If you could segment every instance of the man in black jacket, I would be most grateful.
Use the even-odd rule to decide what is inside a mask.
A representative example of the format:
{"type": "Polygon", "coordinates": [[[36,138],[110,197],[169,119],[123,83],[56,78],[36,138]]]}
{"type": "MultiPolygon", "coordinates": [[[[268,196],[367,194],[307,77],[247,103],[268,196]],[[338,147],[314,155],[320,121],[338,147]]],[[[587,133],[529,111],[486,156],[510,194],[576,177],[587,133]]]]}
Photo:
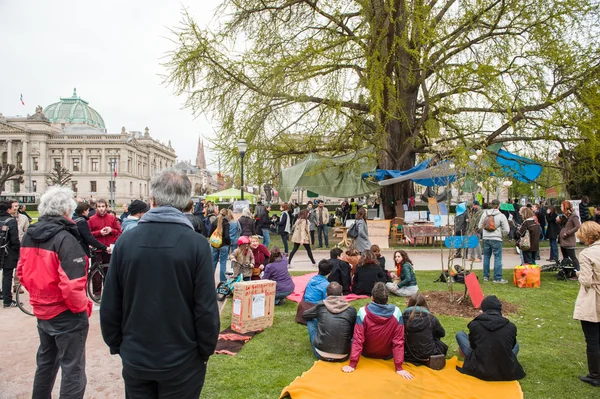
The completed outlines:
{"type": "Polygon", "coordinates": [[[185,216],[191,223],[194,229],[197,233],[201,234],[206,237],[207,233],[203,218],[203,216],[199,216],[192,213],[194,207],[194,203],[192,199],[190,199],[187,204],[183,211],[185,216]]]}
{"type": "Polygon", "coordinates": [[[18,209],[18,201],[5,200],[0,202],[0,264],[2,268],[2,285],[3,307],[6,308],[16,307],[17,303],[12,298],[12,288],[13,274],[19,259],[20,245],[17,222],[13,214],[8,212],[16,213],[18,209]]]}
{"type": "Polygon", "coordinates": [[[351,277],[351,267],[348,263],[344,261],[339,259],[339,257],[343,252],[341,249],[336,247],[330,250],[330,263],[333,265],[331,273],[329,274],[328,281],[332,282],[336,282],[342,286],[343,295],[346,295],[350,293],[351,277]]]}
{"type": "Polygon", "coordinates": [[[182,212],[191,196],[191,184],[187,176],[179,171],[167,168],[151,179],[152,209],[141,218],[137,227],[124,233],[115,244],[105,284],[100,315],[102,335],[112,354],[120,354],[122,361],[126,395],[129,399],[167,397],[196,399],[200,396],[206,372],[206,365],[216,346],[220,324],[216,298],[214,272],[208,240],[194,232],[192,225],[182,212]]]}
{"type": "Polygon", "coordinates": [[[342,296],[342,286],[336,282],[331,282],[327,288],[327,298],[303,313],[303,318],[307,320],[317,319],[317,330],[308,336],[315,355],[317,359],[333,362],[341,362],[349,359],[356,315],[356,311],[342,296]]]}
{"type": "Polygon", "coordinates": [[[502,305],[499,299],[493,295],[489,295],[482,301],[481,306],[482,313],[469,323],[469,335],[462,331],[457,332],[456,337],[460,350],[464,356],[465,360],[462,368],[457,366],[458,371],[486,381],[510,381],[525,378],[525,373],[517,358],[519,347],[516,339],[517,335],[517,329],[515,325],[501,315],[502,305]]]}
{"type": "Polygon", "coordinates": [[[586,222],[587,221],[592,220],[590,216],[589,209],[589,197],[587,196],[582,196],[581,203],[580,201],[579,208],[579,214],[581,222],[582,223],[586,222]]]}

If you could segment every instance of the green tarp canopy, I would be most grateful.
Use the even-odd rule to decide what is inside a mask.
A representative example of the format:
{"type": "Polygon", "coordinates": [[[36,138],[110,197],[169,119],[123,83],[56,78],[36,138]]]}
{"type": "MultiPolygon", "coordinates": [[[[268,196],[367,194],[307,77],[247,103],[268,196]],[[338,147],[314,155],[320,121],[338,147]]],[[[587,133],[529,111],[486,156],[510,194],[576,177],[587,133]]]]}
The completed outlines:
{"type": "MultiPolygon", "coordinates": [[[[235,200],[241,199],[241,190],[234,188],[231,188],[215,193],[210,194],[205,197],[207,201],[220,202],[230,202],[232,198],[235,200]]],[[[256,195],[244,192],[244,200],[249,200],[252,205],[256,202],[256,195]]]]}
{"type": "Polygon", "coordinates": [[[382,189],[378,184],[362,179],[361,174],[374,170],[376,166],[376,161],[367,157],[367,155],[372,155],[374,151],[371,147],[357,152],[335,157],[322,156],[315,154],[310,154],[301,162],[291,167],[282,170],[280,182],[278,189],[279,197],[284,201],[289,201],[293,190],[298,187],[311,191],[320,195],[340,198],[364,195],[382,189]]]}

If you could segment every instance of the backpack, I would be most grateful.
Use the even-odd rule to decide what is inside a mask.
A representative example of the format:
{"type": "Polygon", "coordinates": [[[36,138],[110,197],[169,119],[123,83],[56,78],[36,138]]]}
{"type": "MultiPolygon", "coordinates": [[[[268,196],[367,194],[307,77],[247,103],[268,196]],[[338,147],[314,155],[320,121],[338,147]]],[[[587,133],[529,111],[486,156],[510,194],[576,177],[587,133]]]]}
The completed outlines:
{"type": "Polygon", "coordinates": [[[223,242],[221,233],[219,235],[217,230],[215,230],[212,234],[209,239],[209,241],[212,247],[216,248],[220,248],[221,247],[223,242]]]}
{"type": "Polygon", "coordinates": [[[352,238],[354,239],[358,237],[359,230],[358,227],[358,222],[355,222],[350,228],[347,233],[347,237],[352,238]]]}
{"type": "Polygon", "coordinates": [[[531,239],[530,234],[528,229],[527,229],[524,235],[520,238],[519,242],[519,246],[522,251],[527,251],[530,249],[531,245],[531,239]]]}
{"type": "Polygon", "coordinates": [[[495,222],[494,215],[487,213],[483,221],[483,229],[489,232],[494,232],[497,228],[495,224],[495,222]]]}
{"type": "Polygon", "coordinates": [[[0,267],[4,267],[8,254],[8,248],[9,242],[8,238],[9,230],[8,221],[10,220],[10,216],[0,223],[0,267]]]}

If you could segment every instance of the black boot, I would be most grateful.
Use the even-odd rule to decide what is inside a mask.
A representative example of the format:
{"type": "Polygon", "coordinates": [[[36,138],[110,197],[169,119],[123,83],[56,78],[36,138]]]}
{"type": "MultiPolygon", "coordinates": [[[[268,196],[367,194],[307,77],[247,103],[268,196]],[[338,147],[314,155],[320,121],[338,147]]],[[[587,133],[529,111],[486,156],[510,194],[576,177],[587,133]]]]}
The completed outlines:
{"type": "Polygon", "coordinates": [[[584,382],[596,387],[600,387],[600,353],[596,352],[592,353],[587,351],[588,368],[589,372],[587,376],[579,376],[579,379],[584,382]]]}

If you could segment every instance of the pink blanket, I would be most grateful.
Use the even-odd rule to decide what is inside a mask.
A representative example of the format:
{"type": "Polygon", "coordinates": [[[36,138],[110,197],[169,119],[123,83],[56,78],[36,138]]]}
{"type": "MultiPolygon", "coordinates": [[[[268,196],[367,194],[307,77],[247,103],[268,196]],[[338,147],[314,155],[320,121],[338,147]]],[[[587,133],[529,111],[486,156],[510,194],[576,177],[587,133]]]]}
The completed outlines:
{"type": "MultiPolygon", "coordinates": [[[[295,287],[294,292],[286,298],[290,300],[298,303],[302,300],[305,289],[306,289],[307,282],[318,273],[310,273],[299,276],[293,276],[292,279],[294,281],[295,287]]],[[[362,295],[350,294],[343,297],[349,302],[359,299],[370,298],[366,295],[362,295]]]]}

